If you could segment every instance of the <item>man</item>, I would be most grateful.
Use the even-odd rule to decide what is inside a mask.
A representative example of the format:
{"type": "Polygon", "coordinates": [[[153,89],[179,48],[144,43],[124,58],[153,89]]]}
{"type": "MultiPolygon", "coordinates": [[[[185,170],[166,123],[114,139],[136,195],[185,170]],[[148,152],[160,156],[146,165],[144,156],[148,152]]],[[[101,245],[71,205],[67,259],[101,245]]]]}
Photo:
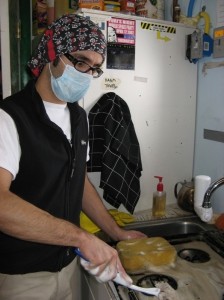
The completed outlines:
{"type": "Polygon", "coordinates": [[[88,126],[85,112],[77,103],[85,94],[93,77],[99,77],[102,73],[101,66],[105,57],[106,44],[103,34],[96,25],[89,20],[76,15],[66,15],[51,24],[40,41],[36,51],[28,65],[37,79],[29,82],[25,89],[5,99],[0,105],[0,253],[0,299],[80,299],[74,287],[76,262],[74,248],[78,248],[89,262],[85,268],[102,281],[113,279],[118,273],[130,284],[131,280],[122,267],[116,250],[106,244],[95,236],[79,228],[79,217],[81,209],[115,241],[133,238],[144,237],[142,233],[135,231],[126,231],[120,228],[108,213],[86,174],[86,166],[88,139],[88,126]]]}

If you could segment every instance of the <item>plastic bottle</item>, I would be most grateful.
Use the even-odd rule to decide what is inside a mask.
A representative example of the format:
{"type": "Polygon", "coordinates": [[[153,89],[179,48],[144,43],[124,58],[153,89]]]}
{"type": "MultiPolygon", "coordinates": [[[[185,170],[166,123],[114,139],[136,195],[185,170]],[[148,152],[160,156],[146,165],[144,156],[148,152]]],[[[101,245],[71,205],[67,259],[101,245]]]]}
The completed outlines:
{"type": "Polygon", "coordinates": [[[163,177],[159,176],[153,176],[158,179],[159,179],[159,183],[157,185],[157,191],[153,193],[153,202],[152,215],[156,217],[161,217],[165,215],[166,211],[166,193],[163,189],[163,185],[162,181],[163,177]]]}

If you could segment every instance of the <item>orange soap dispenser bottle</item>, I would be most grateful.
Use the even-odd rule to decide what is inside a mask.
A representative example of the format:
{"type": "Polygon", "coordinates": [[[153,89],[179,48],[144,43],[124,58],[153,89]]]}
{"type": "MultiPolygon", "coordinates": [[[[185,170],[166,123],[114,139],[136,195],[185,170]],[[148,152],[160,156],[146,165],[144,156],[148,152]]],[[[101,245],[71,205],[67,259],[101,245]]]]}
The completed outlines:
{"type": "Polygon", "coordinates": [[[153,194],[153,200],[152,215],[156,217],[161,217],[165,216],[166,212],[166,192],[164,191],[162,179],[164,178],[160,176],[153,176],[158,179],[159,179],[159,183],[157,185],[157,192],[156,190],[153,194]]]}

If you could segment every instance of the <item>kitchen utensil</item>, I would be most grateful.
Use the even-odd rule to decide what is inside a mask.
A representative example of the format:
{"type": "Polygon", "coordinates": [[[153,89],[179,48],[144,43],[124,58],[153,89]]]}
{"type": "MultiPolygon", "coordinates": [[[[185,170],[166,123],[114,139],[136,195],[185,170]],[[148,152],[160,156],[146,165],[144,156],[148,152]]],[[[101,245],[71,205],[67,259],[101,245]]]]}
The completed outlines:
{"type": "MultiPolygon", "coordinates": [[[[137,286],[132,284],[133,285],[128,285],[126,281],[121,277],[119,273],[117,273],[117,275],[114,279],[113,281],[121,285],[125,286],[130,289],[138,291],[146,294],[158,296],[160,292],[160,289],[158,288],[145,288],[137,286]]],[[[81,252],[78,248],[75,248],[74,251],[80,258],[85,260],[86,261],[87,261],[81,252]]]]}
{"type": "Polygon", "coordinates": [[[194,211],[194,184],[193,179],[191,182],[187,182],[185,179],[184,182],[177,182],[175,185],[174,190],[174,194],[177,200],[178,204],[183,210],[191,212],[194,211]],[[181,186],[181,187],[179,191],[178,190],[180,184],[181,186]]]}

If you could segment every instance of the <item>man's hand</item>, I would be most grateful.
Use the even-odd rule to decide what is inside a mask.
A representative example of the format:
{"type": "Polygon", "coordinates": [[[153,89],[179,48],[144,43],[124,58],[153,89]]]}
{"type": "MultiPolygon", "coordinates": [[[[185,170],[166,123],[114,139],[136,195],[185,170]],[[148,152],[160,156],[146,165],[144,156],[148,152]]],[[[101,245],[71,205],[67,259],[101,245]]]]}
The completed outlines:
{"type": "Polygon", "coordinates": [[[147,237],[145,234],[139,231],[133,230],[125,230],[121,228],[120,229],[118,233],[117,231],[117,241],[120,241],[130,239],[142,238],[147,237]]]}
{"type": "Polygon", "coordinates": [[[84,268],[86,270],[92,275],[94,275],[99,282],[105,282],[113,279],[117,276],[118,272],[120,275],[127,284],[128,285],[132,285],[132,279],[128,276],[121,263],[119,258],[118,253],[115,249],[105,243],[93,235],[87,235],[83,239],[80,245],[79,244],[79,249],[85,259],[81,259],[81,264],[84,268]]]}

